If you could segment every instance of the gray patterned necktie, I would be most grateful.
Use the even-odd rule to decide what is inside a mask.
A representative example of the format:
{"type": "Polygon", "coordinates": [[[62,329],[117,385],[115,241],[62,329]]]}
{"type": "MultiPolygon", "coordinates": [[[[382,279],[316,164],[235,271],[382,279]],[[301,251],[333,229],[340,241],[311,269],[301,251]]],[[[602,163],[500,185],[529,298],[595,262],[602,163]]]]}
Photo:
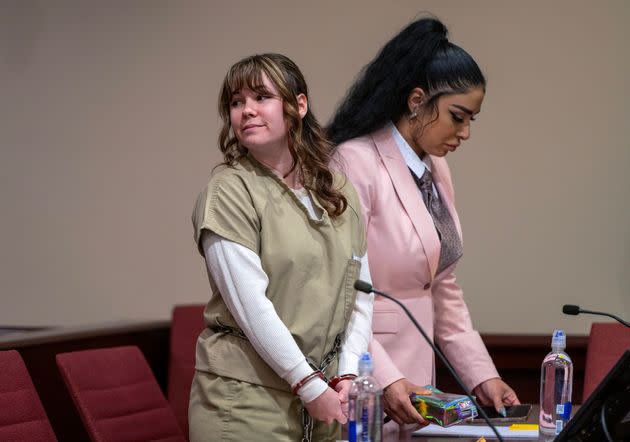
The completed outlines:
{"type": "Polygon", "coordinates": [[[433,182],[431,173],[426,167],[424,173],[420,179],[409,169],[415,181],[421,192],[423,200],[432,218],[440,240],[441,248],[438,268],[436,274],[438,274],[459,259],[463,253],[462,243],[453,220],[447,208],[440,199],[435,196],[433,192],[433,182]]]}

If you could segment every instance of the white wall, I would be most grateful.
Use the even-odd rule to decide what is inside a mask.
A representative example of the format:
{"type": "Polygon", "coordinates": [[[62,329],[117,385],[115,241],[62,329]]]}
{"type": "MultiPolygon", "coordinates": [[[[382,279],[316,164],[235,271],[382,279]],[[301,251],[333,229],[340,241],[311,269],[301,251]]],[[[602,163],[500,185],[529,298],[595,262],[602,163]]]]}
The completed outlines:
{"type": "Polygon", "coordinates": [[[392,35],[424,10],[434,12],[450,26],[452,39],[474,55],[488,76],[488,95],[470,141],[449,158],[453,169],[466,250],[458,271],[477,328],[484,332],[545,333],[560,325],[572,333],[588,333],[590,317],[566,318],[559,311],[564,302],[611,311],[630,319],[630,150],[627,139],[630,60],[626,46],[630,38],[630,3],[625,1],[477,2],[434,0],[389,2],[372,1],[316,2],[70,1],[0,1],[0,325],[79,324],[129,318],[167,318],[174,303],[203,302],[208,298],[207,276],[193,243],[190,215],[194,199],[218,159],[216,99],[219,85],[229,65],[244,56],[263,51],[283,52],[298,62],[309,82],[314,110],[325,122],[358,71],[392,35]]]}

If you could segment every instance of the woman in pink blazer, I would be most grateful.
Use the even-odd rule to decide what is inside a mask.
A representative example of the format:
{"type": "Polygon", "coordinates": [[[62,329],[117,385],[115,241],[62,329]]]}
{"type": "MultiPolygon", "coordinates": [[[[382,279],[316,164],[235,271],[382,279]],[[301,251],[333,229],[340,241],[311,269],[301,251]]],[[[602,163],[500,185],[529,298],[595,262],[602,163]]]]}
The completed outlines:
{"type": "MultiPolygon", "coordinates": [[[[366,223],[370,269],[373,285],[380,290],[390,293],[406,305],[453,364],[463,381],[484,404],[493,405],[499,410],[505,406],[519,403],[515,393],[499,376],[478,332],[474,330],[462,291],[456,280],[454,271],[462,250],[461,229],[454,203],[454,192],[450,173],[445,157],[470,136],[470,126],[481,107],[485,92],[485,79],[477,64],[467,52],[448,41],[446,27],[437,19],[423,18],[412,23],[395,36],[366,67],[341,104],[328,129],[332,140],[339,145],[337,151],[341,167],[358,191],[366,223]]],[[[376,377],[384,388],[385,411],[398,424],[425,423],[409,402],[408,395],[422,385],[435,384],[434,354],[399,307],[386,299],[377,297],[374,306],[372,351],[375,362],[376,377]]]]}

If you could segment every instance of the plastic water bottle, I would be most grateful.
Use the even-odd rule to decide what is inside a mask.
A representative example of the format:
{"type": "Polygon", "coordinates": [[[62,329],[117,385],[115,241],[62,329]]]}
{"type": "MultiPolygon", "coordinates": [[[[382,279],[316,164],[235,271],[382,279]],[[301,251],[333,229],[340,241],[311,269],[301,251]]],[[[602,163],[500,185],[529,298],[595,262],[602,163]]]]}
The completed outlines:
{"type": "Polygon", "coordinates": [[[376,379],[372,376],[373,370],[373,363],[370,354],[366,352],[362,356],[359,362],[359,376],[353,381],[349,396],[349,401],[348,438],[349,442],[382,442],[382,437],[383,416],[382,401],[382,390],[376,379]]]}
{"type": "Polygon", "coordinates": [[[552,351],[544,358],[541,369],[540,403],[539,426],[541,433],[548,434],[559,434],[571,417],[571,407],[573,375],[573,364],[570,358],[564,351],[566,344],[566,333],[562,330],[554,330],[551,345],[552,351]]]}

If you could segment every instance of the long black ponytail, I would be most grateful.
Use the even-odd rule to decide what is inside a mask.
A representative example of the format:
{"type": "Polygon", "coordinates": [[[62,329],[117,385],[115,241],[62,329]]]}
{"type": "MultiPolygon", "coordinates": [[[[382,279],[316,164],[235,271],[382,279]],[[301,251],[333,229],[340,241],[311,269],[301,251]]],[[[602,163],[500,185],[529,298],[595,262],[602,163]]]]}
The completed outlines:
{"type": "Polygon", "coordinates": [[[448,30],[442,22],[434,18],[422,18],[411,23],[387,43],[370,63],[365,66],[339,106],[327,129],[328,135],[335,145],[350,139],[367,134],[381,127],[390,121],[396,122],[408,111],[407,100],[409,93],[416,87],[422,88],[427,96],[426,105],[435,107],[438,97],[446,94],[463,93],[474,87],[481,87],[485,89],[485,79],[475,60],[464,50],[448,40],[448,30]]]}

